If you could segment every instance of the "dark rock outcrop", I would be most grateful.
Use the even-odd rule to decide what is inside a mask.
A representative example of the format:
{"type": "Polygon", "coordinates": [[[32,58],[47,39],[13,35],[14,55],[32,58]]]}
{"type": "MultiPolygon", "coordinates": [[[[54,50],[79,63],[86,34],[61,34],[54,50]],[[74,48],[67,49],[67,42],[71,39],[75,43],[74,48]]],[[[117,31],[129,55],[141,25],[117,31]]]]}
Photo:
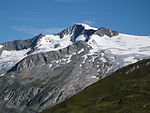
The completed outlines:
{"type": "Polygon", "coordinates": [[[37,42],[40,38],[44,36],[44,35],[41,34],[31,39],[25,40],[18,40],[7,42],[2,44],[3,46],[1,49],[9,51],[14,50],[21,50],[30,48],[34,48],[36,46],[37,42]]]}
{"type": "Polygon", "coordinates": [[[108,29],[101,27],[103,28],[100,28],[94,33],[100,36],[101,37],[105,35],[109,36],[110,37],[116,36],[120,34],[116,31],[108,29]]]}

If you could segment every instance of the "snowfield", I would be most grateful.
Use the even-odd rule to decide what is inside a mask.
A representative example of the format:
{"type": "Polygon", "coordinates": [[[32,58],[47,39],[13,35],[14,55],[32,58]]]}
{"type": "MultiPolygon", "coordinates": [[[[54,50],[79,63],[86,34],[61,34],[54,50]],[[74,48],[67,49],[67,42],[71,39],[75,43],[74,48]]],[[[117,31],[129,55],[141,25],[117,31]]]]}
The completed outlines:
{"type": "Polygon", "coordinates": [[[31,50],[29,49],[24,49],[26,50],[16,51],[7,51],[5,50],[1,53],[0,58],[0,70],[5,71],[7,71],[12,68],[15,64],[23,59],[23,58],[27,57],[27,54],[26,53],[31,50]]]}
{"type": "Polygon", "coordinates": [[[118,36],[111,37],[111,38],[107,36],[100,37],[97,35],[92,35],[90,40],[89,43],[92,46],[95,51],[101,50],[105,50],[109,55],[107,56],[112,60],[122,60],[122,63],[124,60],[124,62],[123,66],[130,65],[128,64],[134,63],[145,58],[149,58],[150,56],[150,37],[146,36],[136,36],[123,34],[119,34],[118,36]]]}
{"type": "Polygon", "coordinates": [[[93,43],[90,44],[93,44],[93,47],[97,46],[99,48],[107,50],[111,50],[109,51],[113,54],[125,55],[128,54],[138,53],[136,54],[150,55],[150,38],[145,36],[141,37],[143,36],[135,36],[122,34],[118,34],[120,35],[112,37],[111,38],[107,36],[101,37],[100,37],[97,35],[93,35],[91,38],[91,42],[95,41],[94,45],[93,43]]]}
{"type": "Polygon", "coordinates": [[[62,38],[59,37],[61,36],[53,35],[47,35],[43,37],[42,37],[37,44],[36,49],[33,54],[40,53],[41,52],[56,51],[63,48],[67,47],[69,45],[73,44],[70,40],[71,35],[66,35],[62,38]]]}
{"type": "Polygon", "coordinates": [[[3,46],[4,45],[0,45],[0,50],[3,46]]]}

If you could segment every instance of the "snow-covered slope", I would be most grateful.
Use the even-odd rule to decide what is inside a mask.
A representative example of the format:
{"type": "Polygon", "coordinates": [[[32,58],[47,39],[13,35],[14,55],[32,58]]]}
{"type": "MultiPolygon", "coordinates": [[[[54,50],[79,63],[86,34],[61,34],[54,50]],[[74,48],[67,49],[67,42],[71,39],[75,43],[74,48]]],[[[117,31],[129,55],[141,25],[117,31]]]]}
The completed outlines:
{"type": "Polygon", "coordinates": [[[101,49],[110,50],[112,54],[117,54],[121,55],[132,54],[134,53],[139,54],[150,55],[150,37],[142,36],[136,36],[130,35],[120,34],[117,36],[115,36],[111,38],[107,36],[101,37],[100,37],[96,35],[92,35],[90,41],[90,42],[94,41],[97,42],[92,45],[92,46],[96,46],[101,49]]]}
{"type": "Polygon", "coordinates": [[[99,50],[104,50],[108,57],[110,59],[116,63],[118,63],[120,65],[119,67],[125,66],[129,64],[134,63],[140,60],[145,58],[149,58],[150,56],[150,37],[146,36],[137,36],[122,34],[121,33],[117,36],[115,36],[111,38],[107,36],[100,37],[97,35],[92,35],[90,40],[89,43],[93,48],[93,49],[95,52],[99,50]]]}
{"type": "Polygon", "coordinates": [[[1,48],[4,46],[0,45],[0,49],[1,48]]]}
{"type": "Polygon", "coordinates": [[[46,35],[40,39],[37,43],[36,47],[34,48],[36,48],[33,54],[40,53],[41,52],[56,51],[63,48],[67,47],[69,45],[73,44],[70,40],[71,35],[66,35],[62,38],[59,37],[61,36],[55,35],[46,35]]]}
{"type": "Polygon", "coordinates": [[[3,71],[7,71],[12,68],[15,64],[27,56],[27,52],[31,50],[29,49],[24,49],[26,50],[14,51],[7,51],[5,50],[1,53],[0,58],[0,70],[3,71]]]}

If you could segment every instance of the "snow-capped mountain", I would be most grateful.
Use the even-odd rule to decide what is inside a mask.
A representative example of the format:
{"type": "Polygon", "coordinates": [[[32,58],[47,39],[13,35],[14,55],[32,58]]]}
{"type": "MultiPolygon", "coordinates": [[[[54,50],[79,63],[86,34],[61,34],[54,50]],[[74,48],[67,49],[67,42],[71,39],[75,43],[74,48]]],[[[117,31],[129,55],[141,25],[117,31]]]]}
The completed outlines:
{"type": "MultiPolygon", "coordinates": [[[[99,28],[101,29],[91,27],[85,24],[82,24],[78,23],[80,24],[76,24],[73,26],[68,28],[57,34],[51,35],[40,35],[36,37],[36,45],[34,41],[30,44],[34,46],[32,47],[28,47],[20,48],[20,50],[17,49],[19,45],[19,44],[17,42],[11,42],[0,45],[1,52],[0,59],[0,70],[4,70],[7,71],[10,69],[17,63],[26,57],[32,54],[42,53],[52,51],[57,51],[66,47],[78,41],[83,41],[87,42],[87,44],[93,48],[90,52],[97,52],[100,50],[104,50],[106,54],[110,54],[107,56],[112,60],[121,60],[121,63],[119,67],[121,67],[137,61],[150,56],[150,37],[148,36],[136,36],[123,34],[104,28],[99,28]],[[15,46],[17,47],[12,47],[10,46],[15,46]],[[16,44],[18,44],[18,45],[14,45],[16,44]]],[[[24,43],[24,41],[21,42],[24,43]]],[[[20,46],[22,45],[21,43],[20,46]]]]}
{"type": "Polygon", "coordinates": [[[0,108],[2,106],[7,107],[4,109],[9,109],[10,106],[22,112],[27,109],[32,113],[34,109],[34,111],[40,111],[48,106],[52,106],[59,103],[75,94],[95,82],[105,77],[117,69],[122,67],[133,63],[146,58],[150,58],[150,36],[136,36],[123,34],[116,31],[105,28],[94,28],[84,24],[79,23],[72,26],[66,29],[61,32],[54,34],[41,34],[31,39],[25,40],[18,40],[1,44],[0,45],[0,81],[1,79],[0,85],[3,86],[0,91],[0,103],[1,101],[0,108]],[[5,80],[5,84],[3,83],[5,80]]]}

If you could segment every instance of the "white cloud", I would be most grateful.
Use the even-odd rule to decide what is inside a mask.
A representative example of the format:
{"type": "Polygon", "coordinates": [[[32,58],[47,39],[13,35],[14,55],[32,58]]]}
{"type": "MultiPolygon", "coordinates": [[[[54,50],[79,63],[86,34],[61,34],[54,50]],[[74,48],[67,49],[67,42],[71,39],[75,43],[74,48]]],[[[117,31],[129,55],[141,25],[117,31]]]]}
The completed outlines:
{"type": "Polygon", "coordinates": [[[74,22],[73,23],[73,24],[78,23],[82,23],[93,26],[94,25],[95,27],[96,24],[95,19],[91,19],[93,20],[81,20],[74,22]]]}
{"type": "Polygon", "coordinates": [[[41,33],[46,34],[53,34],[61,31],[62,30],[64,29],[62,28],[37,28],[29,26],[11,26],[11,30],[12,29],[26,33],[33,35],[37,35],[41,33]]]}
{"type": "Polygon", "coordinates": [[[81,22],[89,25],[93,25],[95,23],[93,21],[89,20],[82,20],[81,22]]]}

